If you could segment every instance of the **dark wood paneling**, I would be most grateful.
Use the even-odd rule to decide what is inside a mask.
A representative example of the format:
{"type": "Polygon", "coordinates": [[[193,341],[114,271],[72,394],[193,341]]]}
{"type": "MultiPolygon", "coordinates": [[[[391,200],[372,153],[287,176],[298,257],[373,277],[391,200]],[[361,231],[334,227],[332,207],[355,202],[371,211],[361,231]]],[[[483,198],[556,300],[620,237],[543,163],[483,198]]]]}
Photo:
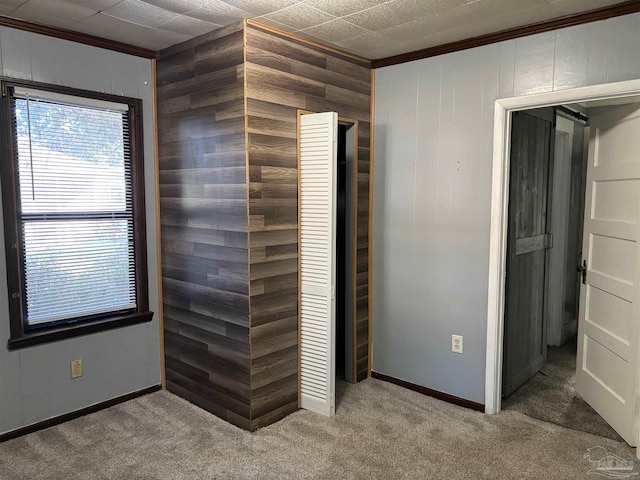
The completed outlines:
{"type": "Polygon", "coordinates": [[[575,14],[492,33],[415,51],[384,58],[372,60],[372,68],[379,68],[431,57],[491,44],[554,30],[583,24],[629,14],[640,12],[640,0],[632,0],[582,13],[575,14]]]}
{"type": "Polygon", "coordinates": [[[249,237],[252,374],[252,424],[255,429],[273,422],[297,409],[298,384],[297,373],[298,258],[297,173],[297,110],[321,111],[337,111],[340,116],[359,121],[358,229],[357,322],[358,379],[366,378],[368,362],[368,210],[371,76],[369,64],[315,48],[248,24],[246,35],[247,120],[249,179],[249,237]]]}
{"type": "Polygon", "coordinates": [[[247,29],[245,51],[241,24],[189,41],[161,52],[158,62],[158,122],[166,372],[168,389],[242,428],[253,429],[267,425],[298,409],[298,233],[297,110],[334,111],[359,121],[357,255],[357,359],[359,380],[367,376],[368,354],[368,206],[370,133],[370,64],[308,46],[252,26],[247,29]]]}
{"type": "Polygon", "coordinates": [[[243,25],[238,24],[170,48],[160,53],[157,68],[159,164],[166,377],[169,390],[230,422],[247,429],[251,429],[251,367],[249,336],[249,258],[244,105],[243,25]]]}

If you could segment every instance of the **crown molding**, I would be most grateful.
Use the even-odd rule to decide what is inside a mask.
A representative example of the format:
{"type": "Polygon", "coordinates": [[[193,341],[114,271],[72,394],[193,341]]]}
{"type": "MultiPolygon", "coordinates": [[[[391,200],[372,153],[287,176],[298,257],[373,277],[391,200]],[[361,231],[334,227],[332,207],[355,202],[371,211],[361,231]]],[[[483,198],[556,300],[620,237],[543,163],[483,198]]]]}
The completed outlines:
{"type": "Polygon", "coordinates": [[[149,59],[155,58],[157,54],[156,51],[120,42],[69,30],[5,16],[0,16],[0,26],[3,26],[71,41],[118,52],[149,59]]]}
{"type": "Polygon", "coordinates": [[[550,20],[504,30],[497,32],[415,51],[374,60],[372,62],[372,68],[379,68],[413,61],[482,46],[526,36],[611,18],[640,12],[640,0],[631,0],[622,3],[582,13],[565,16],[550,20]]]}

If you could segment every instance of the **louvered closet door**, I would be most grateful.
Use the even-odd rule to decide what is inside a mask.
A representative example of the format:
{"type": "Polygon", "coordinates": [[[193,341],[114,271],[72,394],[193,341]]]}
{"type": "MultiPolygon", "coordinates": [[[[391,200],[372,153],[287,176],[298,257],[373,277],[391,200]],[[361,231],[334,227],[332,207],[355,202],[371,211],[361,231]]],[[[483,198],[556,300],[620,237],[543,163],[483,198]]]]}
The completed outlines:
{"type": "Polygon", "coordinates": [[[337,131],[338,119],[337,112],[319,113],[300,116],[300,218],[300,264],[301,286],[300,296],[301,360],[301,407],[328,416],[335,414],[335,258],[337,131]]]}

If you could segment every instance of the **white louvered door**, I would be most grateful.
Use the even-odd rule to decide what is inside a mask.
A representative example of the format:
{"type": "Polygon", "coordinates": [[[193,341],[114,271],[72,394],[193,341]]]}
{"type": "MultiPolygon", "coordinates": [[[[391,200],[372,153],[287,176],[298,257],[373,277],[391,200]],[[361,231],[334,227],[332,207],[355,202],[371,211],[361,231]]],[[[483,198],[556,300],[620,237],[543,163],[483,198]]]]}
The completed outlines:
{"type": "Polygon", "coordinates": [[[338,117],[336,112],[319,113],[300,116],[300,155],[299,159],[300,185],[300,270],[301,282],[300,301],[301,407],[328,416],[335,414],[335,260],[337,135],[338,117]]]}

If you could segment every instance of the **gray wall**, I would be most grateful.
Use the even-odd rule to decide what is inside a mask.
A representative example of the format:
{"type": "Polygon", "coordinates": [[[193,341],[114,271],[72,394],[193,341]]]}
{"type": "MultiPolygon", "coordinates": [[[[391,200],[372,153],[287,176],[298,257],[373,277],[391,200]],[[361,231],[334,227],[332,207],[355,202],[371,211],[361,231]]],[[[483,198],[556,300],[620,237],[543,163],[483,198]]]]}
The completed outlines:
{"type": "MultiPolygon", "coordinates": [[[[157,316],[149,323],[8,352],[9,326],[4,239],[0,233],[0,432],[4,432],[150,386],[160,384],[159,326],[157,316]],[[71,381],[70,376],[70,360],[83,359],[84,377],[71,381]]],[[[129,96],[143,99],[145,168],[150,308],[158,313],[155,210],[155,178],[154,173],[151,68],[152,61],[66,41],[6,28],[0,28],[0,72],[6,76],[129,96]]]]}
{"type": "Polygon", "coordinates": [[[484,404],[491,179],[494,103],[496,99],[640,78],[640,13],[375,70],[375,132],[373,256],[373,370],[484,404]],[[452,333],[464,335],[464,354],[451,353],[452,333]]]}

